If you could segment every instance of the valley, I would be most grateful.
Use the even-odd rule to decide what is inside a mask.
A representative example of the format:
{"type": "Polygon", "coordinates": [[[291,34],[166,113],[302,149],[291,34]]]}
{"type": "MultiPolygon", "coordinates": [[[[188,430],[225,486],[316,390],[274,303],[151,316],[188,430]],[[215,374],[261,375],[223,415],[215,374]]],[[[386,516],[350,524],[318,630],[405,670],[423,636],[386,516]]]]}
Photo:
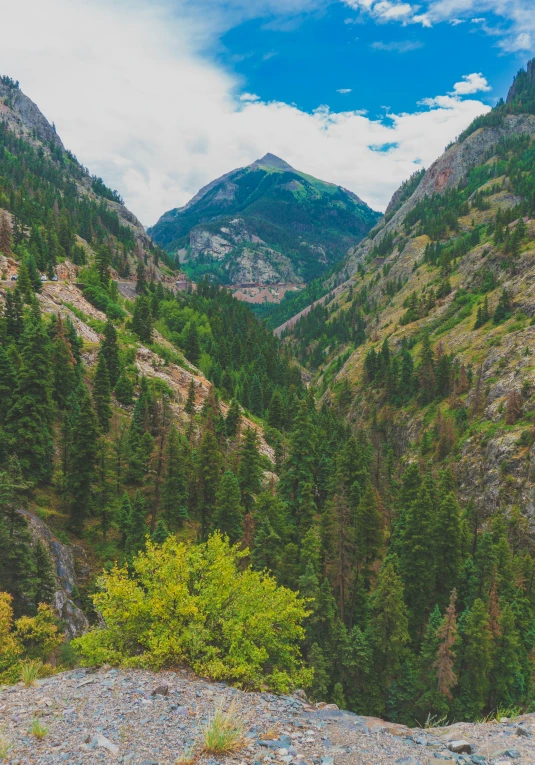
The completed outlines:
{"type": "Polygon", "coordinates": [[[531,761],[534,709],[535,587],[535,59],[517,74],[506,99],[467,127],[431,166],[406,180],[381,216],[349,191],[306,175],[272,154],[206,185],[187,205],[164,214],[147,233],[115,192],[81,166],[37,108],[7,76],[0,80],[0,707],[10,714],[11,728],[0,727],[0,759],[14,763],[83,763],[117,756],[124,763],[221,761],[415,764],[443,760],[484,765],[531,761]],[[208,752],[199,742],[217,697],[238,716],[252,704],[259,715],[236,750],[208,752]],[[37,744],[25,730],[37,716],[51,728],[37,744]],[[160,681],[170,686],[165,693],[151,692],[160,681]]]}

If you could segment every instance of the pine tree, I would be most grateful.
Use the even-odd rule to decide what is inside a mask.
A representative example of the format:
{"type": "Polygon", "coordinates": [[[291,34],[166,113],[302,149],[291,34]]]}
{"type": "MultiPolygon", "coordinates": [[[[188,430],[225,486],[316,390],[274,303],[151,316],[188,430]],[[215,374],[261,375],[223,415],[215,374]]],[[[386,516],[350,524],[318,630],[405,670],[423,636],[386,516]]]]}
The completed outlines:
{"type": "Polygon", "coordinates": [[[141,295],[135,300],[132,322],[132,329],[138,336],[143,343],[150,344],[152,341],[152,318],[149,299],[145,295],[141,295]]]}
{"type": "Polygon", "coordinates": [[[258,434],[254,428],[246,428],[240,450],[240,455],[237,476],[241,492],[241,500],[246,512],[251,512],[255,499],[255,495],[259,493],[261,489],[261,481],[262,473],[261,458],[258,448],[258,434]]]}
{"type": "Polygon", "coordinates": [[[115,397],[117,401],[125,406],[130,406],[133,402],[134,387],[129,377],[126,372],[123,372],[118,379],[114,389],[115,397]]]}
{"type": "Polygon", "coordinates": [[[460,510],[453,494],[449,493],[444,497],[432,522],[434,564],[438,573],[436,581],[435,597],[440,607],[444,608],[452,591],[458,584],[461,562],[461,523],[460,510]]]}
{"type": "Polygon", "coordinates": [[[12,396],[16,383],[16,373],[10,358],[1,344],[0,347],[0,426],[4,423],[9,409],[12,396]]]}
{"type": "Polygon", "coordinates": [[[199,363],[201,352],[198,329],[196,324],[194,321],[190,321],[186,326],[183,333],[183,348],[186,359],[195,365],[199,363]]]}
{"type": "Polygon", "coordinates": [[[53,458],[52,423],[52,375],[50,343],[41,320],[29,322],[22,339],[21,365],[18,374],[17,385],[6,421],[6,429],[12,440],[15,451],[19,458],[24,475],[36,483],[41,480],[46,480],[51,476],[53,458]]]}
{"type": "Polygon", "coordinates": [[[96,414],[99,425],[105,433],[109,431],[110,421],[112,416],[110,386],[110,381],[109,374],[105,357],[101,349],[98,358],[97,367],[93,382],[93,400],[96,414]]]}
{"type": "Polygon", "coordinates": [[[491,684],[491,705],[496,708],[503,706],[509,707],[523,702],[526,690],[522,670],[522,646],[520,638],[515,622],[515,616],[511,604],[505,603],[499,620],[498,633],[495,644],[491,684]]]}
{"type": "Polygon", "coordinates": [[[147,290],[147,283],[145,273],[145,268],[143,263],[144,262],[140,260],[137,265],[136,270],[136,292],[138,295],[142,295],[146,294],[147,290]]]}
{"type": "Polygon", "coordinates": [[[107,290],[110,280],[110,273],[111,257],[110,246],[106,243],[102,243],[96,248],[95,255],[95,264],[100,280],[102,286],[107,290]]]}
{"type": "Polygon", "coordinates": [[[117,526],[121,535],[121,540],[123,548],[124,549],[129,530],[132,508],[129,496],[125,491],[122,498],[117,515],[117,526]]]}
{"type": "Polygon", "coordinates": [[[202,541],[207,538],[211,525],[212,515],[215,504],[220,475],[220,455],[216,439],[212,431],[208,428],[204,433],[199,450],[198,461],[199,500],[200,520],[200,537],[202,541]]]}
{"type": "Polygon", "coordinates": [[[34,257],[30,255],[26,258],[25,262],[32,290],[35,293],[40,293],[42,290],[42,285],[41,276],[38,270],[34,257]]]}
{"type": "Polygon", "coordinates": [[[241,418],[241,409],[238,402],[234,399],[232,399],[227,415],[225,423],[226,423],[226,433],[229,438],[233,438],[239,433],[241,418]]]}
{"type": "Polygon", "coordinates": [[[496,306],[493,316],[493,320],[494,324],[499,324],[509,319],[512,313],[512,302],[509,294],[506,288],[504,288],[496,306]]]}
{"type": "Polygon", "coordinates": [[[112,322],[108,320],[104,329],[104,338],[101,344],[101,351],[106,361],[110,380],[110,384],[113,389],[116,385],[120,375],[120,368],[117,339],[117,332],[112,322]]]}
{"type": "Polygon", "coordinates": [[[181,458],[181,452],[179,438],[176,428],[172,427],[168,435],[165,456],[165,471],[161,489],[161,507],[167,526],[172,530],[179,528],[188,517],[187,506],[187,486],[184,468],[181,458]]]}
{"type": "Polygon", "coordinates": [[[383,544],[382,521],[379,508],[377,491],[370,482],[367,486],[356,510],[355,521],[356,545],[356,560],[366,571],[377,558],[383,544]]]}
{"type": "Polygon", "coordinates": [[[151,538],[153,542],[160,545],[164,543],[171,533],[168,528],[164,520],[161,517],[157,522],[155,530],[151,538]]]}
{"type": "Polygon", "coordinates": [[[264,417],[264,400],[262,384],[258,375],[254,375],[252,379],[249,394],[249,408],[252,413],[260,417],[264,417]]]}
{"type": "Polygon", "coordinates": [[[454,589],[451,594],[449,604],[441,624],[437,632],[437,637],[438,643],[436,660],[434,665],[437,677],[437,687],[439,692],[451,702],[452,696],[452,688],[456,685],[458,680],[454,670],[456,655],[455,651],[457,640],[457,622],[455,609],[456,603],[456,590],[454,589]]]}
{"type": "Polygon", "coordinates": [[[184,409],[185,413],[190,415],[195,412],[195,382],[192,376],[188,389],[188,394],[186,403],[184,409]]]}
{"type": "Polygon", "coordinates": [[[374,652],[374,658],[375,668],[383,683],[383,687],[387,688],[399,672],[409,639],[407,609],[404,602],[404,593],[402,580],[396,572],[392,561],[385,561],[381,568],[375,589],[371,598],[371,635],[374,652]]]}
{"type": "Polygon", "coordinates": [[[434,508],[433,491],[429,475],[420,488],[416,499],[407,510],[405,524],[405,530],[400,552],[400,567],[405,587],[405,597],[410,614],[411,630],[416,633],[420,631],[424,621],[431,609],[435,585],[435,561],[431,528],[434,508]]]}
{"type": "Polygon", "coordinates": [[[268,424],[271,426],[281,431],[284,427],[285,420],[284,411],[284,403],[280,392],[277,388],[273,394],[269,403],[267,418],[268,424]]]}
{"type": "Polygon", "coordinates": [[[45,603],[50,604],[54,594],[57,589],[57,582],[53,563],[48,548],[41,540],[37,540],[33,549],[33,554],[35,565],[35,584],[34,605],[35,611],[40,603],[45,603]]]}
{"type": "Polygon", "coordinates": [[[130,561],[140,550],[144,549],[147,535],[149,530],[146,521],[146,517],[147,513],[145,501],[139,489],[134,496],[128,525],[125,543],[125,555],[130,561]]]}
{"type": "Polygon", "coordinates": [[[213,529],[218,530],[227,535],[232,545],[241,539],[243,532],[243,521],[244,509],[241,503],[240,486],[236,477],[231,471],[226,471],[222,477],[217,491],[215,509],[213,519],[213,529]]]}
{"type": "Polygon", "coordinates": [[[421,400],[424,405],[430,403],[433,399],[435,395],[435,369],[434,354],[430,344],[429,336],[426,332],[423,337],[422,342],[420,369],[420,382],[421,400]]]}
{"type": "Polygon", "coordinates": [[[15,289],[13,292],[8,289],[6,293],[4,314],[6,321],[6,333],[7,337],[18,343],[22,335],[24,327],[23,318],[23,304],[21,294],[19,289],[15,289]]]}
{"type": "Polygon", "coordinates": [[[87,389],[82,383],[77,390],[77,414],[72,424],[71,438],[72,442],[70,453],[68,473],[66,477],[67,490],[70,497],[71,517],[74,529],[79,533],[82,531],[85,520],[89,511],[92,484],[95,476],[97,453],[98,429],[97,421],[87,389]]]}
{"type": "Polygon", "coordinates": [[[442,623],[442,617],[439,609],[436,605],[429,617],[418,658],[417,700],[415,706],[425,720],[428,715],[447,714],[449,707],[438,688],[436,668],[436,658],[440,642],[438,636],[438,631],[442,623]]]}
{"type": "Polygon", "coordinates": [[[55,337],[53,343],[52,359],[54,382],[54,397],[61,411],[65,408],[68,398],[74,390],[77,384],[77,378],[75,368],[76,363],[72,353],[70,343],[67,339],[65,334],[65,330],[61,316],[58,315],[55,332],[55,337]]]}
{"type": "Polygon", "coordinates": [[[24,480],[19,462],[16,458],[10,458],[6,471],[0,472],[0,590],[9,593],[13,598],[13,608],[17,617],[27,613],[30,605],[34,600],[37,588],[36,569],[32,546],[32,540],[26,519],[19,513],[19,509],[26,506],[29,484],[24,480]]]}
{"type": "Polygon", "coordinates": [[[483,601],[479,598],[474,601],[472,608],[463,614],[460,620],[459,629],[461,640],[460,657],[459,688],[460,692],[454,708],[463,719],[472,720],[480,716],[487,703],[489,690],[489,677],[492,664],[492,637],[489,627],[489,617],[483,601]]]}
{"type": "Polygon", "coordinates": [[[17,290],[21,296],[24,302],[28,304],[31,303],[33,292],[33,287],[26,263],[22,262],[19,267],[17,286],[17,290]]]}

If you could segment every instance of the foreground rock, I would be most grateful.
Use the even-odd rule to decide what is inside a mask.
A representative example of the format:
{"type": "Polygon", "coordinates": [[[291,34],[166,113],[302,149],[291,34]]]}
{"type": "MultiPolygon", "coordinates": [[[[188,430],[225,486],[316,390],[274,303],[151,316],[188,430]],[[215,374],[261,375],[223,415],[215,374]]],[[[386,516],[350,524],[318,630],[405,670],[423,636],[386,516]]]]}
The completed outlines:
{"type": "Polygon", "coordinates": [[[154,673],[136,670],[103,669],[96,671],[78,669],[40,681],[37,687],[28,689],[21,686],[5,688],[0,692],[0,733],[12,746],[6,761],[12,765],[90,765],[107,762],[135,765],[174,765],[180,757],[200,747],[203,727],[218,704],[243,720],[246,742],[243,750],[231,756],[200,755],[200,762],[209,765],[226,762],[283,765],[437,765],[441,762],[498,765],[535,762],[535,715],[526,715],[514,722],[479,724],[457,724],[449,727],[425,730],[415,729],[337,710],[333,705],[310,705],[301,693],[288,698],[266,693],[244,693],[221,683],[202,681],[185,671],[154,673]],[[29,733],[30,726],[36,718],[49,730],[40,742],[29,733]]]}

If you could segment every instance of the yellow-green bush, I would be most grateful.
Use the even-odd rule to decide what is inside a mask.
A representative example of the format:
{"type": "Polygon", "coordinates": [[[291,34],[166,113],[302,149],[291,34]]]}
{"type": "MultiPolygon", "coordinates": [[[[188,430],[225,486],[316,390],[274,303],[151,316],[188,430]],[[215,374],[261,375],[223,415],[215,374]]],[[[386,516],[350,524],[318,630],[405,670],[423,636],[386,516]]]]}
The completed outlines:
{"type": "Polygon", "coordinates": [[[33,617],[22,617],[14,622],[11,603],[12,599],[8,593],[0,592],[0,683],[16,682],[19,678],[22,663],[25,659],[30,658],[44,662],[59,646],[63,639],[59,631],[56,619],[49,605],[39,604],[37,616],[33,617]]]}
{"type": "Polygon", "coordinates": [[[295,685],[310,685],[311,671],[303,667],[298,644],[305,634],[301,624],[307,613],[304,601],[288,589],[277,585],[272,576],[243,567],[242,560],[247,554],[216,533],[203,545],[187,545],[170,536],[161,547],[148,542],[147,549],[135,558],[131,570],[117,567],[100,578],[101,591],[94,596],[95,606],[103,616],[106,628],[96,628],[73,642],[90,664],[109,663],[129,666],[159,668],[186,664],[199,674],[214,679],[227,679],[251,688],[266,684],[277,691],[285,691],[295,685]]]}

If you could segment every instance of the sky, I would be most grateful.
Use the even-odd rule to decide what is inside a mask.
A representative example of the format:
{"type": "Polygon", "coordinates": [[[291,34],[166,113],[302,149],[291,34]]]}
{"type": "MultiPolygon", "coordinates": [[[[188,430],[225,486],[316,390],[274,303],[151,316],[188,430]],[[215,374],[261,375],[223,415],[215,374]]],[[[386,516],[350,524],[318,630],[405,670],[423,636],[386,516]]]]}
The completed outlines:
{"type": "Polygon", "coordinates": [[[535,0],[373,0],[46,0],[21,0],[3,4],[0,72],[15,79],[55,126],[66,147],[90,170],[123,196],[127,205],[147,227],[167,210],[184,205],[204,184],[271,151],[300,170],[351,189],[375,209],[383,211],[396,188],[417,169],[428,167],[470,122],[505,96],[516,71],[535,55],[535,0]]]}

